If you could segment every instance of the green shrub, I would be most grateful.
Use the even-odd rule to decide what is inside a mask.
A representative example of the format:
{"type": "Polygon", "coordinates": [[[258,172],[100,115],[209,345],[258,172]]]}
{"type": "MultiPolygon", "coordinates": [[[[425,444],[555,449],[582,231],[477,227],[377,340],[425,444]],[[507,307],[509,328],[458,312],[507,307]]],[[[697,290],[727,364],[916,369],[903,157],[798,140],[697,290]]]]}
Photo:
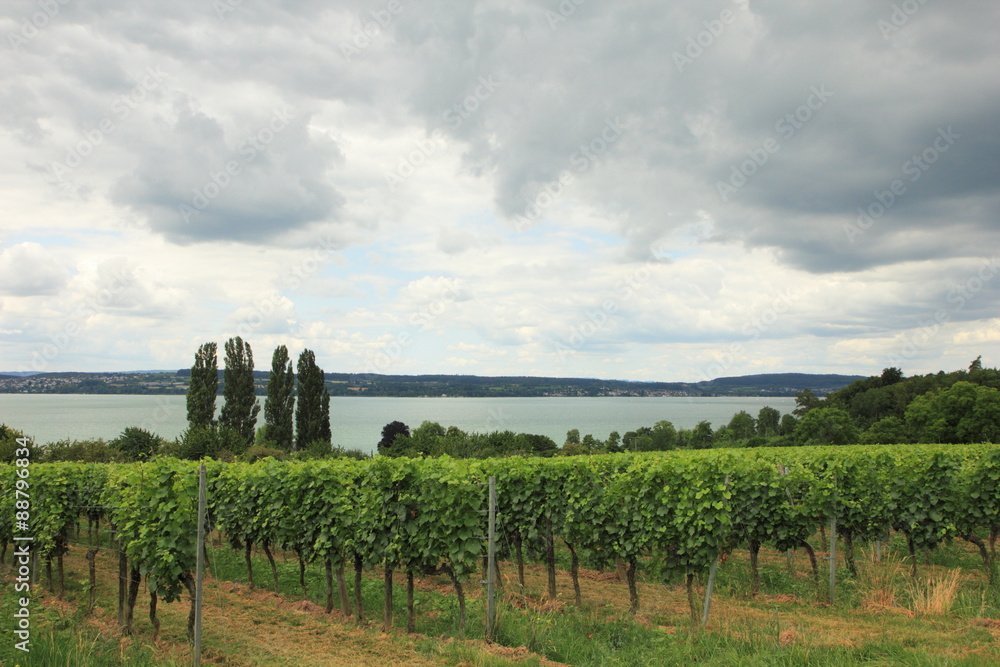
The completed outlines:
{"type": "Polygon", "coordinates": [[[253,445],[239,458],[243,461],[251,463],[258,460],[270,457],[280,460],[286,459],[286,451],[273,447],[258,445],[253,445]]]}
{"type": "MultiPolygon", "coordinates": [[[[16,441],[26,436],[20,431],[0,423],[0,462],[8,463],[12,462],[16,458],[15,451],[23,446],[16,441]]],[[[29,458],[35,461],[40,454],[32,439],[29,439],[27,447],[30,451],[29,458]]]]}
{"type": "Polygon", "coordinates": [[[178,458],[192,460],[198,460],[207,457],[225,461],[233,459],[244,454],[247,450],[246,442],[240,434],[232,428],[217,424],[206,426],[195,426],[189,428],[163,450],[164,454],[178,458]]]}
{"type": "Polygon", "coordinates": [[[121,435],[114,439],[109,444],[112,449],[118,452],[124,461],[147,461],[159,452],[163,444],[163,440],[153,433],[142,428],[133,426],[125,428],[121,435]]]}
{"type": "Polygon", "coordinates": [[[121,452],[102,439],[88,440],[72,440],[68,439],[51,442],[40,448],[40,462],[61,462],[65,461],[91,463],[106,463],[125,460],[121,452]]]}

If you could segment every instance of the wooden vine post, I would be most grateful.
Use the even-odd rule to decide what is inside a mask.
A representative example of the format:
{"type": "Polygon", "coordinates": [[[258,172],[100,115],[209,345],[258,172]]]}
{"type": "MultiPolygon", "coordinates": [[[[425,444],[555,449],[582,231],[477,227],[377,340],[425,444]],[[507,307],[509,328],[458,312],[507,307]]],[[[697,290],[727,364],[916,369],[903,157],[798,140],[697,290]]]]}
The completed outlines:
{"type": "Polygon", "coordinates": [[[205,522],[206,504],[206,467],[203,463],[199,468],[198,506],[197,531],[196,568],[195,591],[195,612],[194,635],[193,666],[199,667],[201,654],[202,616],[203,585],[204,573],[205,522]]]}

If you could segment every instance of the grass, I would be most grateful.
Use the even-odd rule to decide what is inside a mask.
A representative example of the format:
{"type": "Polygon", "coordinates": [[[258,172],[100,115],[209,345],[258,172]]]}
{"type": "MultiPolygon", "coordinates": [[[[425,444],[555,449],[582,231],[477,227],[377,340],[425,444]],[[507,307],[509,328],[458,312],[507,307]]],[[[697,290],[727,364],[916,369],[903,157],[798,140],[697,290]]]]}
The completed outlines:
{"type": "MultiPolygon", "coordinates": [[[[760,560],[761,592],[752,596],[747,555],[739,550],[719,566],[711,619],[705,629],[691,627],[683,583],[648,566],[640,571],[640,613],[629,616],[627,587],[610,572],[582,571],[583,609],[575,610],[569,572],[559,571],[557,601],[545,600],[545,574],[540,565],[528,564],[525,592],[518,590],[512,564],[503,564],[504,583],[495,645],[483,642],[484,605],[480,585],[468,583],[466,637],[458,639],[458,604],[447,577],[428,577],[417,580],[417,635],[406,635],[404,577],[397,575],[394,602],[394,633],[381,633],[382,573],[365,573],[362,590],[367,621],[360,626],[337,612],[324,614],[325,572],[314,564],[307,569],[308,601],[299,601],[298,566],[293,557],[278,555],[279,595],[271,591],[271,572],[263,555],[254,555],[255,589],[247,586],[243,555],[223,547],[210,549],[211,568],[206,587],[205,664],[248,665],[452,665],[495,667],[503,665],[548,666],[556,664],[591,665],[992,665],[1000,662],[1000,592],[988,583],[975,551],[963,542],[949,543],[919,560],[919,580],[912,581],[906,545],[894,538],[877,558],[874,549],[859,546],[858,578],[839,567],[836,604],[826,603],[826,561],[822,561],[819,591],[804,554],[794,553],[790,566],[785,554],[763,549],[760,560]]],[[[120,640],[115,625],[117,561],[106,548],[98,554],[98,606],[93,615],[84,614],[87,581],[83,549],[73,548],[67,560],[67,602],[40,592],[32,609],[32,661],[14,653],[9,628],[0,636],[0,665],[188,665],[191,652],[184,633],[188,602],[160,603],[161,638],[153,645],[143,593],[137,603],[134,639],[120,640]]],[[[7,573],[0,613],[10,619],[15,601],[7,573]]]]}

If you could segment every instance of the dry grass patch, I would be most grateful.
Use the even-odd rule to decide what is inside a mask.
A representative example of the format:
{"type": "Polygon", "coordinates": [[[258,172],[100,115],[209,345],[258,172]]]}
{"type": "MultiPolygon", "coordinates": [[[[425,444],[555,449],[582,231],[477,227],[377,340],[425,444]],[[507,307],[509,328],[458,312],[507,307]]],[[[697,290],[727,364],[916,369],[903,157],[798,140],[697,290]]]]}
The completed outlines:
{"type": "Polygon", "coordinates": [[[961,584],[961,572],[957,569],[929,576],[925,579],[918,581],[910,586],[911,604],[915,613],[926,616],[942,616],[950,614],[953,609],[961,584]]]}

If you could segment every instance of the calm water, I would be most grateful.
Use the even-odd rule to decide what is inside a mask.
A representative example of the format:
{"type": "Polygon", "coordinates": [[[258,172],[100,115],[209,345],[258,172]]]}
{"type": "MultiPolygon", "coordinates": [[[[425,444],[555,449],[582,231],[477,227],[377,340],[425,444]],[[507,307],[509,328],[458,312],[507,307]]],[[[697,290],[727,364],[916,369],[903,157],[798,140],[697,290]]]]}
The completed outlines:
{"type": "MultiPolygon", "coordinates": [[[[331,425],[335,444],[371,452],[380,438],[382,426],[394,420],[402,421],[412,428],[424,421],[435,421],[445,426],[454,425],[465,431],[484,432],[506,430],[547,435],[561,445],[568,429],[577,428],[582,435],[590,434],[605,440],[611,431],[625,432],[663,420],[670,420],[677,428],[691,428],[700,421],[709,420],[715,428],[726,424],[737,411],[745,410],[755,417],[762,406],[770,406],[786,414],[794,408],[794,398],[632,398],[610,397],[581,398],[357,398],[331,398],[331,425]]],[[[114,438],[127,426],[141,426],[171,440],[186,428],[186,405],[184,396],[0,394],[0,422],[22,430],[42,443],[63,439],[114,438]]],[[[257,424],[264,422],[262,409],[257,424]]]]}

